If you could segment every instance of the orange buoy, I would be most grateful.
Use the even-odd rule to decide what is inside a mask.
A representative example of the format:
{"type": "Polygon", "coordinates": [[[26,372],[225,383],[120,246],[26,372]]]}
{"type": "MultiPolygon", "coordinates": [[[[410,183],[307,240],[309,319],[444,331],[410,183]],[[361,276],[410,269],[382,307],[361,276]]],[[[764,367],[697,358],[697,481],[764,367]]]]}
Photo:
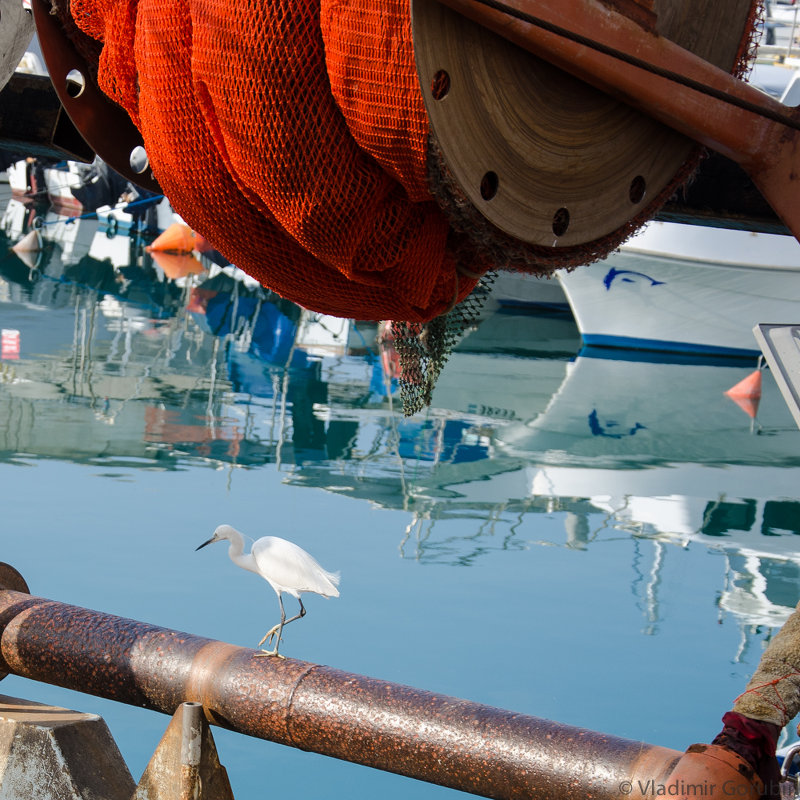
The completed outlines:
{"type": "Polygon", "coordinates": [[[762,392],[762,381],[761,370],[756,370],[726,391],[725,394],[733,398],[739,398],[760,399],[762,392]]]}
{"type": "Polygon", "coordinates": [[[757,369],[745,378],[726,391],[725,395],[729,397],[752,418],[755,418],[762,392],[762,379],[761,370],[757,369]]]}
{"type": "Polygon", "coordinates": [[[190,227],[184,224],[178,223],[173,223],[149,245],[146,249],[150,251],[172,252],[179,253],[190,253],[196,248],[196,235],[190,227]]]}
{"type": "Polygon", "coordinates": [[[188,253],[168,252],[157,250],[152,250],[151,254],[154,261],[163,271],[167,277],[173,280],[184,277],[191,274],[198,274],[204,271],[203,265],[192,255],[188,253]]]}

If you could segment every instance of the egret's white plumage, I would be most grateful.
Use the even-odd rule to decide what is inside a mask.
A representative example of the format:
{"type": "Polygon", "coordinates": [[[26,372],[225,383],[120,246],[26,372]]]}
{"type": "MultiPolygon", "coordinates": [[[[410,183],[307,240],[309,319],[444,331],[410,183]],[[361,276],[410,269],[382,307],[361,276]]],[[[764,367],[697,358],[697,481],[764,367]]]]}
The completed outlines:
{"type": "Polygon", "coordinates": [[[274,536],[266,536],[254,541],[249,553],[244,552],[245,536],[232,526],[224,524],[217,527],[212,537],[199,546],[197,550],[217,541],[227,540],[229,544],[228,556],[237,566],[260,575],[271,585],[278,597],[281,613],[281,621],[267,632],[258,645],[277,636],[275,650],[263,651],[264,655],[277,656],[283,628],[286,624],[302,617],[306,612],[300,596],[304,593],[314,593],[327,597],[338,597],[339,574],[326,571],[310,554],[290,541],[274,536]],[[287,620],[282,600],[283,592],[296,598],[300,605],[300,613],[287,620]]]}

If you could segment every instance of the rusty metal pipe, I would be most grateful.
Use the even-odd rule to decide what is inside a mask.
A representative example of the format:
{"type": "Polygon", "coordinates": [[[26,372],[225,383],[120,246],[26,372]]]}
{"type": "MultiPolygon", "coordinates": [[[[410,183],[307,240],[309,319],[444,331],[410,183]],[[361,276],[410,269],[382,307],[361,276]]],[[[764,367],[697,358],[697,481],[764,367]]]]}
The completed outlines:
{"type": "Polygon", "coordinates": [[[637,786],[662,783],[681,755],[678,751],[622,739],[300,661],[254,658],[254,650],[40,598],[5,587],[0,569],[0,671],[170,714],[185,700],[201,703],[210,722],[245,734],[489,797],[579,800],[638,796],[637,786]]]}

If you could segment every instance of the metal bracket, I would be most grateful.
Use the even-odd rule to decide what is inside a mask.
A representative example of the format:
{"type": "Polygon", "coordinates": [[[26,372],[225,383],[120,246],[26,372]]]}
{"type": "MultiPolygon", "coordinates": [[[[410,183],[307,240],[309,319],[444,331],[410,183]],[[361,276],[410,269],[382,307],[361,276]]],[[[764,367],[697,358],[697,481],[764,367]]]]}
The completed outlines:
{"type": "Polygon", "coordinates": [[[194,702],[184,702],[179,706],[166,730],[135,791],[131,800],[234,800],[226,770],[220,763],[212,735],[201,704],[194,702]]]}
{"type": "MultiPolygon", "coordinates": [[[[26,582],[22,576],[17,570],[6,563],[0,561],[0,592],[4,590],[8,590],[30,594],[29,588],[26,582]]],[[[7,676],[8,672],[0,669],[0,681],[7,676]]],[[[0,664],[3,660],[0,656],[0,664]]]]}
{"type": "Polygon", "coordinates": [[[781,797],[790,800],[798,797],[798,792],[800,788],[799,778],[797,774],[793,775],[790,774],[793,762],[800,753],[800,742],[791,747],[785,754],[780,770],[781,776],[781,797]]]}

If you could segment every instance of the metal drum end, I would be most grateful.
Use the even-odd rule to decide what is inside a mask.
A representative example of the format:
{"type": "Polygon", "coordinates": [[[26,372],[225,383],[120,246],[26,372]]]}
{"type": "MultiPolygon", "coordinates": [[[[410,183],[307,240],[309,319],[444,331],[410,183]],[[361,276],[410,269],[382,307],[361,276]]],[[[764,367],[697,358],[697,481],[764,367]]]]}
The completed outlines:
{"type": "Polygon", "coordinates": [[[26,582],[20,573],[14,568],[5,562],[0,562],[0,590],[10,590],[30,594],[29,588],[26,582]]]}
{"type": "MultiPolygon", "coordinates": [[[[0,591],[9,590],[30,594],[29,588],[26,582],[22,576],[15,568],[4,562],[0,562],[0,591]]],[[[8,672],[0,666],[0,680],[6,677],[8,672]]],[[[0,647],[0,665],[3,665],[2,652],[0,647]]]]}

